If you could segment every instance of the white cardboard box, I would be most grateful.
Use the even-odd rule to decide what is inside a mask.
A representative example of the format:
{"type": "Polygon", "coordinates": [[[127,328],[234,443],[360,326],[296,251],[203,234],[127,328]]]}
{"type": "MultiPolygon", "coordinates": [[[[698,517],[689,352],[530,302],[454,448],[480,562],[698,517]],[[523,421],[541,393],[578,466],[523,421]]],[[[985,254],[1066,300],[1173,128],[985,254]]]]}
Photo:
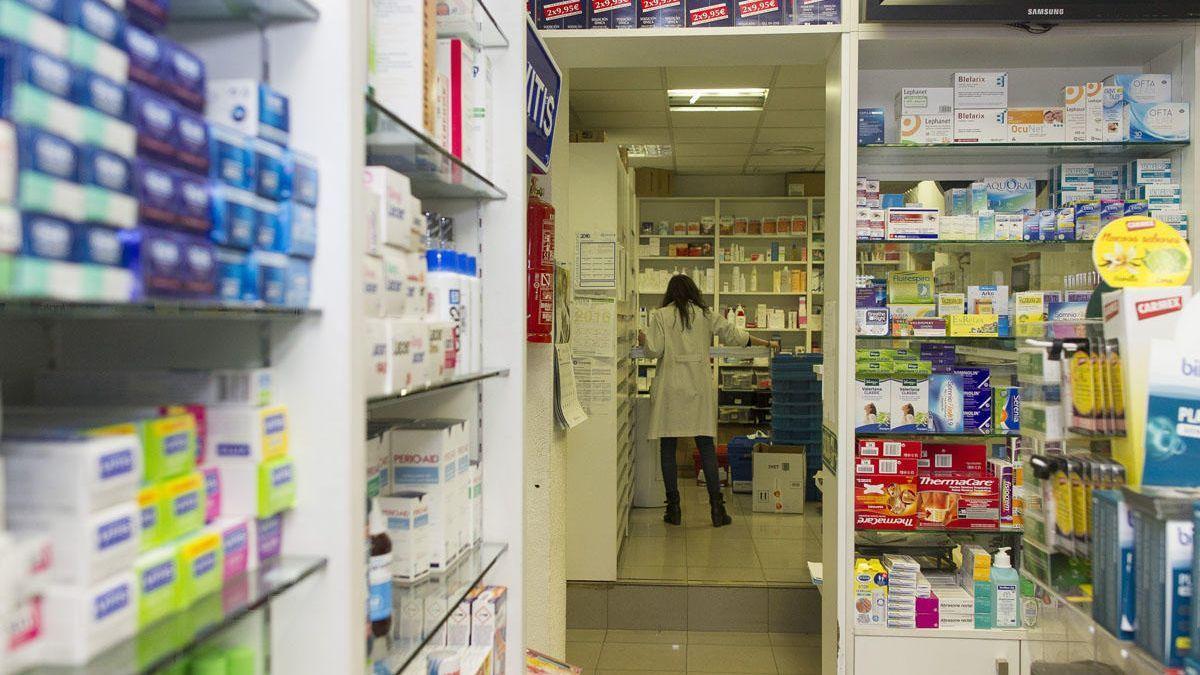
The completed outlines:
{"type": "Polygon", "coordinates": [[[954,115],[951,113],[939,114],[907,115],[900,118],[900,144],[907,145],[948,144],[954,142],[954,115]]]}
{"type": "Polygon", "coordinates": [[[459,530],[466,518],[467,500],[466,482],[458,477],[459,456],[467,453],[465,423],[461,420],[434,419],[406,422],[391,430],[388,441],[392,451],[393,483],[395,491],[410,490],[425,492],[429,514],[429,530],[430,570],[437,572],[445,569],[458,555],[463,538],[459,530]]]}
{"type": "Polygon", "coordinates": [[[1008,143],[1010,134],[1006,108],[993,108],[989,109],[978,109],[956,110],[954,121],[954,142],[966,144],[991,143],[1008,143]]]}
{"type": "Polygon", "coordinates": [[[953,77],[954,87],[954,110],[965,110],[1008,108],[1008,72],[966,72],[964,73],[955,73],[953,77]]]}
{"type": "Polygon", "coordinates": [[[49,664],[82,665],[107,648],[133,635],[136,629],[137,581],[131,570],[109,578],[90,586],[50,586],[44,597],[46,639],[45,654],[49,664]]]}
{"type": "Polygon", "coordinates": [[[11,510],[8,516],[9,525],[13,530],[21,532],[48,533],[52,537],[55,560],[52,566],[51,577],[57,583],[86,585],[97,582],[119,572],[131,569],[137,557],[140,541],[140,510],[132,500],[83,517],[39,511],[21,512],[11,510]]]}
{"type": "Polygon", "coordinates": [[[104,508],[135,500],[143,471],[143,453],[141,443],[137,436],[130,434],[61,440],[6,440],[0,446],[3,455],[6,484],[5,496],[9,509],[43,510],[83,516],[104,508]]]}
{"type": "Polygon", "coordinates": [[[753,483],[754,491],[753,511],[767,513],[786,513],[803,514],[805,505],[807,476],[806,469],[806,458],[804,449],[796,446],[767,446],[760,443],[752,454],[753,483]]]}
{"type": "Polygon", "coordinates": [[[954,89],[950,87],[917,87],[913,88],[907,87],[901,89],[897,94],[895,101],[895,116],[900,117],[922,115],[930,115],[951,114],[954,110],[954,89]]]}
{"type": "Polygon", "coordinates": [[[375,240],[381,245],[410,250],[414,245],[411,234],[411,218],[408,212],[411,202],[411,186],[409,178],[387,167],[377,166],[367,166],[364,172],[364,185],[369,199],[374,203],[369,212],[375,219],[368,225],[375,231],[368,234],[368,241],[375,240]]]}
{"type": "Polygon", "coordinates": [[[368,41],[372,50],[371,69],[367,77],[377,100],[413,128],[432,131],[432,76],[436,68],[433,39],[436,29],[435,5],[424,0],[375,0],[370,3],[370,24],[373,34],[368,41]]]}
{"type": "Polygon", "coordinates": [[[389,357],[387,323],[384,319],[367,317],[365,321],[365,340],[363,347],[366,356],[365,387],[365,393],[367,397],[381,396],[388,392],[389,372],[389,357]]]}

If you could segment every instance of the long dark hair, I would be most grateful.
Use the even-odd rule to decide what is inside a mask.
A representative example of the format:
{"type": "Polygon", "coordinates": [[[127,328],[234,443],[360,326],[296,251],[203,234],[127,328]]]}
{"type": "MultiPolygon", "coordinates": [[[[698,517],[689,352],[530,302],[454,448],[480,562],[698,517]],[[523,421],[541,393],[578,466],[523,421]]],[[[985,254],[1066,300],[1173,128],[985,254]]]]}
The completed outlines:
{"type": "Polygon", "coordinates": [[[678,274],[671,278],[664,295],[661,307],[675,306],[679,314],[681,322],[685,330],[691,329],[691,306],[698,308],[702,313],[707,314],[710,308],[706,305],[699,289],[693,280],[685,274],[678,274]]]}

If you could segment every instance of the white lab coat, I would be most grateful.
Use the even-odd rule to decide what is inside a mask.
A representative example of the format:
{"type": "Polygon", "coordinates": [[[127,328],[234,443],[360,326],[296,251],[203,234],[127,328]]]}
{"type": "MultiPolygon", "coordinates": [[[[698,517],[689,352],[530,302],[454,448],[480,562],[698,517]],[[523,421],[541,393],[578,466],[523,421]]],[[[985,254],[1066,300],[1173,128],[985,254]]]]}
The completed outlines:
{"type": "Polygon", "coordinates": [[[691,327],[685,331],[675,306],[671,305],[650,312],[645,348],[648,357],[658,359],[655,377],[651,387],[651,409],[648,439],[677,437],[716,436],[716,394],[710,362],[710,349],[715,335],[726,346],[748,346],[749,334],[726,319],[713,309],[706,316],[693,307],[691,327]]]}

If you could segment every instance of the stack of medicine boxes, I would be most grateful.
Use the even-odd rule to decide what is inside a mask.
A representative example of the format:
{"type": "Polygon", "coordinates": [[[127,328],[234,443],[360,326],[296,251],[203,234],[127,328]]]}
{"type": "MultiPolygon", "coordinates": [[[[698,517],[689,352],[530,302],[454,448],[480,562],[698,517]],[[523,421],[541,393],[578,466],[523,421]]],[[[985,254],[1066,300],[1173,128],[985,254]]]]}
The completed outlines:
{"type": "MultiPolygon", "coordinates": [[[[922,578],[919,564],[912,558],[905,555],[889,554],[884,556],[884,562],[888,575],[887,618],[888,628],[916,628],[917,599],[919,582],[922,578]]],[[[928,597],[928,588],[924,593],[928,597]]]]}
{"type": "Polygon", "coordinates": [[[0,71],[3,105],[0,115],[7,121],[0,125],[0,162],[10,169],[0,187],[0,292],[13,295],[51,296],[85,300],[126,301],[131,294],[132,276],[126,269],[118,234],[137,225],[137,203],[130,194],[130,160],[134,154],[134,129],[125,121],[127,56],[122,47],[125,18],[101,0],[70,0],[65,2],[25,3],[7,0],[0,2],[0,71]]]}
{"type": "Polygon", "coordinates": [[[208,102],[207,116],[211,123],[214,220],[210,239],[218,245],[219,297],[223,300],[259,301],[270,305],[307,306],[311,280],[311,260],[316,250],[316,206],[318,202],[318,172],[312,157],[288,149],[290,122],[288,99],[265,84],[251,79],[211,80],[207,86],[208,102]]]}
{"type": "Polygon", "coordinates": [[[818,354],[800,355],[777,355],[771,362],[772,399],[772,443],[779,445],[806,446],[807,495],[819,495],[815,483],[815,475],[822,463],[822,385],[816,368],[822,363],[822,356],[818,354]]]}

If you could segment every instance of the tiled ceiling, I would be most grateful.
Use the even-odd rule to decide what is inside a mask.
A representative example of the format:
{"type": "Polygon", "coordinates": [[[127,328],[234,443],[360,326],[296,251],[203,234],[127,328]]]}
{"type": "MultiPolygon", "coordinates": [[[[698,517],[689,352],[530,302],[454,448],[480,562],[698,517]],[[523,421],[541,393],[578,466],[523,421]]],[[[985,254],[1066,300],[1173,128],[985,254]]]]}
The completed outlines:
{"type": "Polygon", "coordinates": [[[600,68],[575,68],[570,70],[570,120],[572,129],[605,130],[609,142],[624,144],[668,144],[674,148],[671,157],[630,160],[634,165],[666,168],[687,174],[775,174],[796,171],[820,171],[824,169],[824,144],[825,74],[823,66],[805,66],[600,68]],[[724,88],[765,87],[771,89],[763,112],[669,112],[666,90],[677,88],[724,88]]]}

